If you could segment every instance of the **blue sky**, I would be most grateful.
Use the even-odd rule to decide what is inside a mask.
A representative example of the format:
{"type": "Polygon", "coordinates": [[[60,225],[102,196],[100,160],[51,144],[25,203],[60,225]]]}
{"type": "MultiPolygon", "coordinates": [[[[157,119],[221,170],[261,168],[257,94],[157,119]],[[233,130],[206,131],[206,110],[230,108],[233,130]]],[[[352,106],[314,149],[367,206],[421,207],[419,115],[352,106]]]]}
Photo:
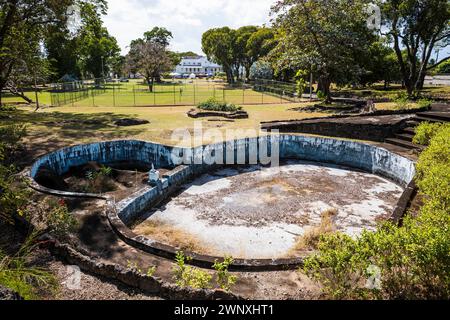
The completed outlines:
{"type": "MultiPolygon", "coordinates": [[[[246,25],[261,25],[270,23],[270,8],[277,0],[108,0],[110,10],[104,20],[109,32],[116,37],[124,55],[128,51],[127,47],[132,40],[141,37],[145,31],[149,30],[156,26],[165,27],[173,32],[174,38],[170,49],[177,51],[193,51],[201,55],[201,35],[210,28],[228,26],[234,28],[246,25]]],[[[450,55],[450,48],[441,49],[440,58],[450,55]]]]}
{"type": "Polygon", "coordinates": [[[236,28],[245,25],[257,25],[268,24],[270,20],[269,13],[274,0],[109,0],[109,11],[104,20],[109,32],[116,37],[124,54],[128,51],[127,47],[132,40],[142,36],[144,32],[151,29],[155,26],[165,27],[173,33],[172,49],[176,51],[193,51],[201,54],[201,35],[210,28],[226,26],[236,28]]]}

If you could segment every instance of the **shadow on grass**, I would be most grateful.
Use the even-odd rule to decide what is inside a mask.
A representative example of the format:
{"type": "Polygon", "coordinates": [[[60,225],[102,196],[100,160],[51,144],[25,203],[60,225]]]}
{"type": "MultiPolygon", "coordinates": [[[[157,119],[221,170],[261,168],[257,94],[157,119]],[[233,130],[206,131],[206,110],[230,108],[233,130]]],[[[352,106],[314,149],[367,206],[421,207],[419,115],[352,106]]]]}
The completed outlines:
{"type": "Polygon", "coordinates": [[[20,159],[21,165],[28,165],[32,163],[35,158],[42,155],[67,146],[86,143],[113,140],[124,139],[138,135],[146,131],[146,128],[142,126],[124,127],[115,126],[115,122],[121,119],[128,118],[137,118],[137,115],[131,114],[98,113],[84,114],[65,112],[31,112],[19,110],[18,111],[7,113],[0,113],[0,126],[4,126],[16,124],[23,124],[27,126],[29,134],[26,138],[26,153],[20,159]]]}

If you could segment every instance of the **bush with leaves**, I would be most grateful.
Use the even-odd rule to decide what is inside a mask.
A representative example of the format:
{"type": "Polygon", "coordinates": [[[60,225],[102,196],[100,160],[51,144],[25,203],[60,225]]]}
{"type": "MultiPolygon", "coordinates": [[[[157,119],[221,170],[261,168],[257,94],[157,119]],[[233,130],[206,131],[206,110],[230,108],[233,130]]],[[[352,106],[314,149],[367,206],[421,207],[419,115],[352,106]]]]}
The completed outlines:
{"type": "Polygon", "coordinates": [[[48,231],[57,237],[61,238],[66,236],[77,228],[78,224],[76,219],[69,211],[67,204],[62,200],[57,202],[50,200],[49,203],[50,210],[48,212],[47,219],[47,223],[48,231]]]}
{"type": "Polygon", "coordinates": [[[232,104],[218,101],[213,98],[211,98],[206,101],[199,104],[198,107],[199,109],[209,111],[229,112],[233,112],[237,111],[242,110],[242,107],[232,104]]]}
{"type": "Polygon", "coordinates": [[[450,293],[450,155],[450,127],[442,127],[432,139],[429,147],[421,154],[417,167],[418,172],[417,181],[419,188],[425,199],[424,205],[417,216],[409,215],[404,219],[402,228],[388,222],[381,225],[376,232],[364,232],[357,240],[342,234],[323,235],[317,253],[305,261],[304,271],[322,284],[327,297],[338,299],[450,299],[450,293]],[[367,286],[373,269],[379,269],[379,286],[373,287],[367,286]]]}
{"type": "Polygon", "coordinates": [[[207,289],[211,287],[212,276],[208,273],[197,268],[194,268],[186,265],[186,262],[190,260],[190,258],[185,256],[183,252],[178,252],[176,256],[176,265],[173,270],[175,280],[177,285],[181,287],[190,287],[196,289],[207,289]]]}

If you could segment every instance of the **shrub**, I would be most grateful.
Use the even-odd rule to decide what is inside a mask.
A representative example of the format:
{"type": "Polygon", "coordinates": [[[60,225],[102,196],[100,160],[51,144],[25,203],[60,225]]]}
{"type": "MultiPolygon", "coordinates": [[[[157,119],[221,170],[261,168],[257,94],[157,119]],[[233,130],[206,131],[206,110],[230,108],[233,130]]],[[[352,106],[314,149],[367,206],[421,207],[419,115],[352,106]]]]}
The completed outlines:
{"type": "Polygon", "coordinates": [[[26,187],[25,182],[18,178],[15,174],[15,170],[13,167],[0,165],[0,218],[7,222],[12,223],[15,216],[23,216],[24,214],[23,209],[29,201],[29,192],[26,187]]]}
{"type": "Polygon", "coordinates": [[[66,204],[63,200],[57,201],[50,201],[49,204],[50,209],[48,213],[47,220],[47,225],[49,232],[60,238],[65,236],[76,229],[78,225],[76,218],[70,213],[68,208],[66,204]]]}
{"type": "Polygon", "coordinates": [[[217,283],[221,289],[225,290],[226,291],[230,291],[232,287],[237,281],[237,277],[230,274],[229,270],[229,266],[233,264],[234,260],[232,257],[225,257],[224,261],[221,263],[216,260],[213,266],[217,273],[217,283]]]}
{"type": "Polygon", "coordinates": [[[450,214],[450,127],[443,127],[436,134],[427,150],[421,154],[418,165],[417,181],[420,191],[425,196],[425,202],[417,217],[409,215],[405,218],[401,228],[388,222],[381,225],[376,232],[364,232],[357,240],[341,234],[334,234],[322,237],[317,254],[306,260],[304,271],[322,284],[326,295],[333,298],[344,299],[366,298],[379,299],[450,299],[450,214]],[[368,280],[375,280],[375,284],[368,280]]]}
{"type": "Polygon", "coordinates": [[[237,111],[242,110],[242,107],[232,104],[217,101],[216,99],[212,98],[211,98],[205,102],[198,104],[198,108],[202,110],[212,111],[229,112],[233,112],[237,111]]]}
{"type": "Polygon", "coordinates": [[[443,125],[440,123],[434,123],[424,122],[419,125],[415,130],[415,137],[413,138],[413,142],[417,144],[424,145],[428,146],[431,140],[436,134],[440,129],[443,125]]]}
{"type": "Polygon", "coordinates": [[[191,267],[186,265],[186,261],[190,261],[190,258],[185,256],[183,252],[178,252],[176,256],[176,265],[173,270],[174,274],[174,278],[178,286],[183,287],[190,287],[196,289],[207,289],[211,287],[212,276],[206,272],[199,269],[191,267]]]}

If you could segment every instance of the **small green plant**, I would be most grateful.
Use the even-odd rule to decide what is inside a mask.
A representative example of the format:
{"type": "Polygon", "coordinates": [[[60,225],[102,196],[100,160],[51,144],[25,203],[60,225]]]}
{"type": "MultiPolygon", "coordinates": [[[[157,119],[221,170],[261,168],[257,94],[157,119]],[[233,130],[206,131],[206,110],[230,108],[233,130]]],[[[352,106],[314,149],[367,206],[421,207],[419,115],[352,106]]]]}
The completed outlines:
{"type": "Polygon", "coordinates": [[[21,142],[23,138],[27,135],[27,127],[24,125],[10,125],[5,127],[0,127],[0,152],[2,155],[0,159],[0,163],[2,162],[5,164],[11,164],[13,161],[16,154],[18,150],[20,150],[23,146],[21,142]]]}
{"type": "Polygon", "coordinates": [[[237,280],[236,276],[230,274],[229,270],[230,264],[231,266],[234,262],[234,258],[226,256],[223,262],[220,262],[216,260],[213,266],[217,273],[217,283],[221,289],[226,291],[230,291],[232,287],[236,284],[237,280]]]}
{"type": "Polygon", "coordinates": [[[90,184],[86,188],[87,192],[97,193],[101,193],[115,190],[115,186],[111,183],[110,179],[113,172],[112,168],[104,166],[101,166],[98,171],[90,171],[86,173],[86,177],[90,184]]]}
{"type": "Polygon", "coordinates": [[[149,267],[147,270],[147,274],[146,272],[147,277],[153,277],[157,269],[157,267],[155,266],[151,266],[153,267],[149,267]]]}
{"type": "Polygon", "coordinates": [[[185,256],[183,252],[179,251],[176,256],[176,265],[173,270],[175,280],[177,285],[181,287],[190,287],[196,289],[207,289],[211,287],[212,276],[206,272],[199,269],[191,267],[186,265],[186,261],[189,261],[191,258],[185,256]]]}
{"type": "Polygon", "coordinates": [[[202,110],[212,111],[229,112],[233,112],[237,111],[242,110],[242,107],[232,104],[218,101],[213,98],[211,98],[206,101],[199,104],[198,108],[202,110]]]}
{"type": "Polygon", "coordinates": [[[426,146],[430,143],[431,139],[436,135],[443,125],[439,123],[434,123],[424,122],[419,125],[415,130],[415,136],[413,139],[414,143],[426,146]]]}
{"type": "Polygon", "coordinates": [[[318,99],[323,101],[326,100],[327,96],[326,98],[325,92],[324,94],[320,89],[319,91],[318,89],[317,94],[318,99]]]}
{"type": "Polygon", "coordinates": [[[138,272],[138,273],[142,273],[142,268],[141,270],[136,262],[133,262],[129,260],[127,262],[127,269],[138,272]]]}

